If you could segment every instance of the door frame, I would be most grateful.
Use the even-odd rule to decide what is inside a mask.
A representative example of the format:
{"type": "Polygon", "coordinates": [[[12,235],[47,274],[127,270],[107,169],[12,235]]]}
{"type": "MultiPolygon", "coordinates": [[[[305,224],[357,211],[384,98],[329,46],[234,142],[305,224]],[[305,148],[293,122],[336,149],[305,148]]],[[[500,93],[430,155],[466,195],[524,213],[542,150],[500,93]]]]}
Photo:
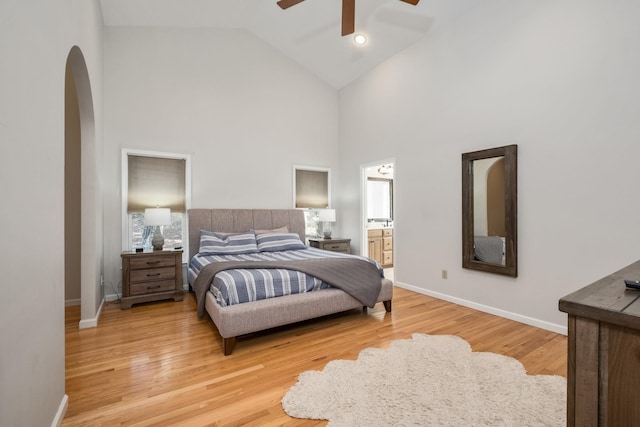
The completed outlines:
{"type": "Polygon", "coordinates": [[[394,196],[392,202],[392,209],[394,217],[394,224],[397,217],[396,206],[396,179],[397,163],[396,159],[393,157],[366,163],[360,164],[360,181],[361,179],[360,192],[361,196],[360,217],[361,255],[364,256],[368,256],[368,251],[367,218],[367,204],[368,200],[367,195],[367,169],[386,164],[392,164],[394,169],[394,190],[394,196]]]}

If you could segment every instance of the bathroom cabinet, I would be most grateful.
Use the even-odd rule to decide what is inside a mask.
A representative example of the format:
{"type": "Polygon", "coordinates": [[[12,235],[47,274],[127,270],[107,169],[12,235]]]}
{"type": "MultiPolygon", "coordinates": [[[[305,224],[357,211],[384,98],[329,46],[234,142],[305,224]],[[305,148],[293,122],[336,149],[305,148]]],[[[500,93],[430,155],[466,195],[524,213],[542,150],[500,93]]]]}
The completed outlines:
{"type": "Polygon", "coordinates": [[[393,267],[393,229],[389,228],[382,229],[378,229],[368,230],[368,257],[378,262],[382,267],[387,268],[393,267]]]}

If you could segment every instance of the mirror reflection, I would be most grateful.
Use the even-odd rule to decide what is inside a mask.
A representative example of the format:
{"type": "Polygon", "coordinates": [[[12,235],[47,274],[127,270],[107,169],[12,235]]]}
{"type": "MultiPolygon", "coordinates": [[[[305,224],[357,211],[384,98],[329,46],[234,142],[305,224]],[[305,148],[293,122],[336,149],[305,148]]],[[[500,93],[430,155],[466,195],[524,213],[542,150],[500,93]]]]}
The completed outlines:
{"type": "Polygon", "coordinates": [[[493,264],[505,265],[506,228],[505,217],[505,167],[504,156],[477,160],[473,161],[474,193],[474,259],[493,264]]]}
{"type": "Polygon", "coordinates": [[[517,145],[511,145],[462,154],[463,235],[463,268],[472,269],[517,277],[517,145]]]}

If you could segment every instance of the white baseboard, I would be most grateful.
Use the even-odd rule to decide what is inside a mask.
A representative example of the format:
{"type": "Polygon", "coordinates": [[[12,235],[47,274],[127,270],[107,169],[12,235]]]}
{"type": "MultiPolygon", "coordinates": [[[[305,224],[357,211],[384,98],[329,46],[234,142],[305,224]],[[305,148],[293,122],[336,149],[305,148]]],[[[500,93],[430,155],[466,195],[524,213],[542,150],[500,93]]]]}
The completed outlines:
{"type": "Polygon", "coordinates": [[[482,304],[441,293],[417,287],[404,283],[395,281],[394,285],[418,293],[426,295],[467,307],[480,311],[491,314],[550,331],[564,335],[568,334],[567,326],[560,325],[533,318],[482,304]]]}
{"type": "Polygon", "coordinates": [[[68,299],[70,300],[65,300],[65,307],[76,306],[82,305],[81,304],[81,299],[68,299]]]}
{"type": "Polygon", "coordinates": [[[68,406],[68,395],[65,394],[61,402],[54,418],[51,425],[53,427],[60,427],[61,425],[67,410],[68,406]]]}
{"type": "Polygon", "coordinates": [[[105,301],[105,299],[104,298],[101,302],[100,306],[97,313],[95,317],[90,319],[84,319],[79,322],[79,329],[83,329],[97,327],[98,321],[99,318],[105,301]]]}

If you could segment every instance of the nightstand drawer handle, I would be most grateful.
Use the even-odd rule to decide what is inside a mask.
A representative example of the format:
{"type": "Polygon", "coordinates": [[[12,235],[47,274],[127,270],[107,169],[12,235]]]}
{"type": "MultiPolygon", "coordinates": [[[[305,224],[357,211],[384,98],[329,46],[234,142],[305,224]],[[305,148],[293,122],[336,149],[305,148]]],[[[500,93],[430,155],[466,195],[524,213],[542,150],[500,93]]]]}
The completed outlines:
{"type": "Polygon", "coordinates": [[[162,286],[158,285],[154,285],[156,286],[147,286],[147,288],[148,290],[160,288],[162,286]]]}
{"type": "Polygon", "coordinates": [[[157,260],[154,261],[149,261],[145,262],[149,265],[153,265],[158,264],[161,262],[157,260]]]}
{"type": "Polygon", "coordinates": [[[160,273],[155,273],[151,274],[147,274],[147,278],[148,277],[160,276],[160,273]]]}

